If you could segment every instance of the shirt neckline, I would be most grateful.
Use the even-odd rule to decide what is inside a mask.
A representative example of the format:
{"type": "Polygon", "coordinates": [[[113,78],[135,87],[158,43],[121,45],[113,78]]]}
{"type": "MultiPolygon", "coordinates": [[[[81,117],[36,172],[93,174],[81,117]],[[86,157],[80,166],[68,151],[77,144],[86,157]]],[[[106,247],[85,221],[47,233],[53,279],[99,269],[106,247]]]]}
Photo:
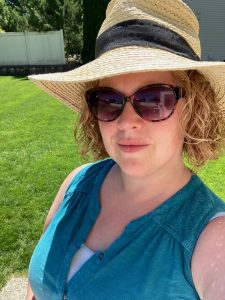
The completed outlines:
{"type": "MultiPolygon", "coordinates": [[[[160,211],[166,209],[172,202],[177,201],[180,197],[182,194],[182,198],[190,197],[190,195],[202,182],[200,178],[194,173],[193,173],[190,179],[185,185],[172,195],[153,210],[137,218],[130,222],[132,223],[137,219],[139,219],[143,217],[152,216],[156,214],[160,213],[160,211]]],[[[93,211],[95,215],[96,219],[98,217],[97,216],[100,212],[101,208],[100,204],[99,197],[100,190],[105,179],[107,175],[113,166],[116,162],[110,158],[106,159],[107,163],[102,170],[102,171],[99,176],[96,177],[96,181],[92,188],[96,189],[92,195],[94,209],[93,211]]]]}
{"type": "MultiPolygon", "coordinates": [[[[180,189],[163,202],[153,210],[144,214],[144,215],[138,217],[129,222],[125,227],[124,231],[106,250],[112,246],[116,241],[118,239],[122,236],[124,232],[135,230],[138,226],[144,223],[147,219],[156,217],[160,219],[160,216],[163,212],[168,210],[171,206],[175,205],[179,201],[185,201],[196,189],[202,182],[200,178],[194,173],[193,173],[189,181],[180,189]]],[[[101,187],[107,175],[113,166],[116,162],[108,157],[106,165],[103,167],[102,171],[98,177],[96,177],[95,183],[92,188],[96,189],[92,195],[92,207],[91,211],[94,225],[96,221],[101,209],[99,197],[101,187]]],[[[101,251],[100,249],[96,252],[101,251]]]]}
{"type": "MultiPolygon", "coordinates": [[[[152,219],[161,215],[161,213],[169,209],[169,207],[175,205],[179,199],[185,201],[196,189],[202,182],[200,178],[195,174],[193,174],[189,181],[183,187],[161,204],[152,211],[145,214],[135,219],[128,223],[123,232],[109,245],[107,249],[103,250],[99,249],[95,252],[86,246],[85,242],[88,235],[87,234],[83,243],[93,254],[91,258],[80,268],[82,269],[65,284],[69,287],[80,278],[81,274],[78,273],[87,269],[87,264],[95,263],[98,256],[102,253],[105,255],[110,256],[115,250],[118,244],[125,239],[127,235],[129,236],[140,226],[144,224],[147,220],[152,219]]],[[[101,209],[99,199],[99,193],[102,185],[108,173],[116,162],[111,159],[107,159],[105,164],[96,178],[93,186],[94,192],[89,194],[91,194],[91,199],[90,214],[92,219],[91,222],[94,227],[95,222],[101,209]]]]}

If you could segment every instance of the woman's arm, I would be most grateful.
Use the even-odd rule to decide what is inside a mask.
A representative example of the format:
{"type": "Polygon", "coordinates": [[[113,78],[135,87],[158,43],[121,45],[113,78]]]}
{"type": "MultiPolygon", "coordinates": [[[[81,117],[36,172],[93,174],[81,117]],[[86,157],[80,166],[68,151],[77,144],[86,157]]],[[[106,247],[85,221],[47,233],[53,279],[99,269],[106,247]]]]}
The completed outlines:
{"type": "Polygon", "coordinates": [[[26,300],[36,300],[36,299],[33,294],[29,281],[29,280],[28,278],[28,282],[27,291],[26,300]]]}
{"type": "Polygon", "coordinates": [[[192,272],[194,283],[199,295],[202,300],[225,300],[225,217],[218,217],[209,223],[203,231],[197,243],[193,254],[192,263],[192,272]]]}
{"type": "MultiPolygon", "coordinates": [[[[81,169],[87,165],[88,164],[86,164],[79,167],[74,170],[68,175],[63,183],[60,188],[52,204],[47,216],[44,226],[44,231],[46,230],[51,221],[58,209],[64,198],[65,194],[66,191],[70,183],[73,178],[81,169]]],[[[28,283],[26,300],[36,300],[33,294],[30,284],[29,280],[28,278],[28,283]]]]}

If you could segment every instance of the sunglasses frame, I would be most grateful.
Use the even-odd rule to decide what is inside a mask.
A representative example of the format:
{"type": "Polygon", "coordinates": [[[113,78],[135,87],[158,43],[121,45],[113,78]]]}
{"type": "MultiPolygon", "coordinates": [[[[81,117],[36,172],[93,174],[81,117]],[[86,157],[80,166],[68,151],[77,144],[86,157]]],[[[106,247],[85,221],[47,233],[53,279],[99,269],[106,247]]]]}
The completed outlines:
{"type": "Polygon", "coordinates": [[[168,119],[174,113],[178,100],[182,98],[183,96],[183,90],[182,88],[177,86],[175,87],[171,85],[163,84],[152,84],[143,87],[135,91],[132,95],[128,96],[123,95],[121,92],[115,89],[108,87],[98,87],[90,89],[86,91],[85,96],[90,112],[93,114],[94,118],[98,120],[98,121],[107,122],[111,122],[115,120],[119,117],[123,110],[125,106],[126,102],[130,102],[132,106],[135,111],[143,120],[151,122],[160,122],[168,119]],[[135,100],[134,102],[135,96],[136,94],[150,87],[165,87],[170,89],[174,94],[176,102],[175,103],[173,109],[169,115],[165,118],[158,120],[148,120],[142,117],[142,116],[138,109],[135,105],[135,100]],[[105,90],[114,92],[119,95],[122,96],[123,102],[121,110],[117,117],[112,120],[102,120],[97,117],[93,112],[91,103],[90,98],[90,94],[95,91],[99,91],[100,90],[105,90]]]}

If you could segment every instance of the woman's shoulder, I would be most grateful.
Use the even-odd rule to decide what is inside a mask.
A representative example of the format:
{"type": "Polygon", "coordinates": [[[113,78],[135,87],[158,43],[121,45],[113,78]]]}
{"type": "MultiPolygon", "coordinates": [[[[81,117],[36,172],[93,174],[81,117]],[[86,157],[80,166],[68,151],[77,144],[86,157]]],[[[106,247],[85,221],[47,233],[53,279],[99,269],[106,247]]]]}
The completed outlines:
{"type": "Polygon", "coordinates": [[[197,175],[194,175],[188,184],[173,197],[173,201],[168,202],[164,207],[164,211],[162,211],[162,216],[156,216],[157,220],[163,228],[173,234],[174,238],[178,239],[185,248],[189,256],[193,253],[197,241],[201,233],[213,217],[217,214],[225,211],[225,203],[214,193],[203,182],[197,175]]]}
{"type": "Polygon", "coordinates": [[[106,159],[108,160],[96,161],[98,162],[84,164],[76,168],[66,177],[58,191],[58,192],[52,204],[48,213],[44,227],[46,229],[65,198],[66,195],[69,196],[74,193],[75,190],[81,190],[86,192],[90,189],[92,184],[93,184],[100,173],[104,175],[102,171],[106,168],[110,168],[113,163],[112,159],[106,159]]]}
{"type": "Polygon", "coordinates": [[[205,227],[198,240],[193,254],[192,261],[192,273],[194,282],[200,296],[204,295],[204,299],[223,299],[224,294],[225,278],[225,250],[224,252],[225,244],[225,216],[221,216],[214,219],[205,227]]]}
{"type": "Polygon", "coordinates": [[[193,220],[196,219],[197,221],[206,222],[205,226],[213,216],[218,213],[225,210],[225,205],[224,201],[213,192],[208,185],[204,183],[202,179],[198,175],[194,175],[192,178],[192,185],[190,185],[189,193],[186,194],[186,199],[184,207],[184,211],[188,211],[189,213],[185,215],[190,219],[191,228],[193,225],[193,220]]]}
{"type": "Polygon", "coordinates": [[[102,176],[106,174],[108,169],[110,169],[114,162],[110,159],[104,159],[106,160],[102,160],[86,164],[78,168],[71,172],[67,181],[69,183],[67,187],[66,193],[70,193],[73,192],[74,188],[81,189],[85,192],[86,191],[90,189],[91,185],[95,183],[98,178],[100,180],[102,176]]]}
{"type": "Polygon", "coordinates": [[[58,210],[65,196],[65,194],[73,179],[80,171],[89,165],[90,164],[85,164],[75,168],[72,172],[69,173],[61,185],[51,206],[48,213],[44,226],[44,231],[46,230],[51,221],[55,214],[58,210]]]}
{"type": "Polygon", "coordinates": [[[86,163],[88,164],[84,164],[78,167],[77,167],[71,172],[69,174],[65,179],[61,186],[59,191],[60,191],[60,189],[63,194],[64,197],[66,191],[69,187],[74,178],[76,178],[77,175],[83,170],[83,171],[91,165],[91,163],[86,163]]]}
{"type": "Polygon", "coordinates": [[[85,169],[92,164],[88,163],[75,168],[74,170],[69,173],[63,182],[57,194],[55,199],[59,201],[60,202],[62,201],[64,197],[66,192],[71,184],[71,183],[77,175],[81,173],[81,171],[85,169]]]}

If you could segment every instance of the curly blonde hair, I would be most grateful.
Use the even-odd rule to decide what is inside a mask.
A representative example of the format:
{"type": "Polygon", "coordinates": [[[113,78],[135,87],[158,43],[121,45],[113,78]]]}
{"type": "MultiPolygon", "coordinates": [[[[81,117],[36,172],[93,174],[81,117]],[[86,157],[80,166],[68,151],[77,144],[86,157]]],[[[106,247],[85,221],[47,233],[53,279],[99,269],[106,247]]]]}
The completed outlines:
{"type": "MultiPolygon", "coordinates": [[[[224,150],[225,140],[225,121],[224,98],[218,96],[204,75],[195,70],[190,70],[188,71],[177,71],[173,72],[174,77],[177,79],[184,91],[184,96],[186,99],[186,103],[180,118],[180,124],[185,136],[183,150],[188,161],[194,168],[198,168],[202,166],[209,160],[214,160],[218,158],[224,150]]],[[[104,147],[98,124],[98,122],[89,111],[85,99],[82,103],[82,105],[80,117],[76,125],[74,133],[75,139],[80,147],[82,157],[91,154],[91,156],[96,159],[102,159],[108,157],[108,155],[104,147]]],[[[87,86],[87,90],[91,87],[96,86],[98,82],[93,82],[87,86]]]]}

